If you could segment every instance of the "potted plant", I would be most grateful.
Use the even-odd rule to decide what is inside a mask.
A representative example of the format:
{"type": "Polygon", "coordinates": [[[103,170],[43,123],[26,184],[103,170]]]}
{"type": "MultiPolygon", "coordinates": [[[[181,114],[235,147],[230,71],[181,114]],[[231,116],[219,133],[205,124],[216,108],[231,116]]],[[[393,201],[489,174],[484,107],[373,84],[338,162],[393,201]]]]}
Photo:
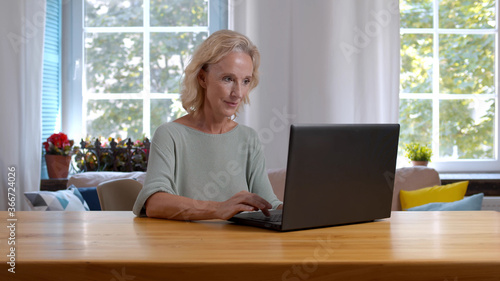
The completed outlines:
{"type": "Polygon", "coordinates": [[[422,145],[418,143],[410,143],[404,145],[405,155],[411,162],[414,166],[427,166],[428,162],[431,161],[432,153],[432,149],[430,148],[426,145],[422,145]]]}
{"type": "Polygon", "coordinates": [[[45,157],[49,178],[67,178],[69,170],[69,165],[71,160],[71,156],[78,151],[78,147],[74,146],[74,140],[68,140],[67,134],[62,133],[58,133],[56,134],[52,134],[43,145],[45,149],[45,157]]]}

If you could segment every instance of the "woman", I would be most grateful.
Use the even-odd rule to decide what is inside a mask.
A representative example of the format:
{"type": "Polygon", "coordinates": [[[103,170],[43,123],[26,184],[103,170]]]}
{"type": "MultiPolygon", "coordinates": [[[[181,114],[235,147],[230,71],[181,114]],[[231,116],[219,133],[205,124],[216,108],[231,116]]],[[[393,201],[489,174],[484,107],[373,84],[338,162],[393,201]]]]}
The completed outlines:
{"type": "Polygon", "coordinates": [[[260,61],[260,55],[257,49],[248,38],[234,31],[222,30],[214,33],[199,46],[186,70],[181,93],[182,104],[188,114],[172,122],[161,125],[156,131],[152,141],[145,184],[137,199],[133,210],[135,215],[180,220],[227,219],[240,212],[261,210],[268,216],[268,209],[277,208],[282,204],[273,193],[265,168],[264,158],[258,136],[253,129],[240,125],[233,120],[242,104],[248,103],[248,93],[258,85],[258,69],[260,61]]]}

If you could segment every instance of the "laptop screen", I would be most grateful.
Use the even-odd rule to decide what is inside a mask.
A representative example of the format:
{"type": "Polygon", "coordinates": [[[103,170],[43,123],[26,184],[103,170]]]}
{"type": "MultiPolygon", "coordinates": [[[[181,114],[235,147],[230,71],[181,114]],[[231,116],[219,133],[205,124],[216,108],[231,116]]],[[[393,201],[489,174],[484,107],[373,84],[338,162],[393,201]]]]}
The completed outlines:
{"type": "Polygon", "coordinates": [[[399,124],[332,124],[327,125],[291,125],[284,204],[282,229],[291,229],[315,227],[361,222],[390,217],[393,187],[399,136],[399,124]]]}

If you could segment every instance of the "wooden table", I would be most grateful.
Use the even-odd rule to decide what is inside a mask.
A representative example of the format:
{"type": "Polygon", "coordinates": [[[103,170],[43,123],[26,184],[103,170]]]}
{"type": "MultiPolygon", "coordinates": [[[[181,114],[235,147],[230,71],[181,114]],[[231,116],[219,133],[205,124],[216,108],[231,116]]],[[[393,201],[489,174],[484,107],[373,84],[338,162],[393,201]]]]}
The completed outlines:
{"type": "MultiPolygon", "coordinates": [[[[8,272],[9,265],[5,262],[9,253],[8,237],[14,232],[4,226],[0,227],[0,238],[2,262],[0,280],[135,280],[294,280],[437,280],[441,281],[486,280],[500,280],[500,213],[491,211],[472,212],[394,212],[390,219],[368,223],[282,233],[250,227],[234,225],[224,221],[182,222],[135,217],[131,212],[17,212],[15,226],[15,274],[8,272]]],[[[0,219],[9,226],[7,212],[0,212],[0,219]]]]}

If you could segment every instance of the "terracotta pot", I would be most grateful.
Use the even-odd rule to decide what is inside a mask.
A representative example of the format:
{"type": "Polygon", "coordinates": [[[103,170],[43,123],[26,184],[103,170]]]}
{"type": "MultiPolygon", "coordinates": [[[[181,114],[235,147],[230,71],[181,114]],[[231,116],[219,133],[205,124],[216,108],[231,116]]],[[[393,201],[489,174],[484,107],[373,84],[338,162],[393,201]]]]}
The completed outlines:
{"type": "Polygon", "coordinates": [[[415,166],[426,166],[428,165],[428,161],[411,161],[412,165],[415,166]]]}
{"type": "Polygon", "coordinates": [[[45,155],[45,159],[46,161],[49,178],[68,178],[69,166],[71,160],[71,156],[55,155],[45,155]]]}

